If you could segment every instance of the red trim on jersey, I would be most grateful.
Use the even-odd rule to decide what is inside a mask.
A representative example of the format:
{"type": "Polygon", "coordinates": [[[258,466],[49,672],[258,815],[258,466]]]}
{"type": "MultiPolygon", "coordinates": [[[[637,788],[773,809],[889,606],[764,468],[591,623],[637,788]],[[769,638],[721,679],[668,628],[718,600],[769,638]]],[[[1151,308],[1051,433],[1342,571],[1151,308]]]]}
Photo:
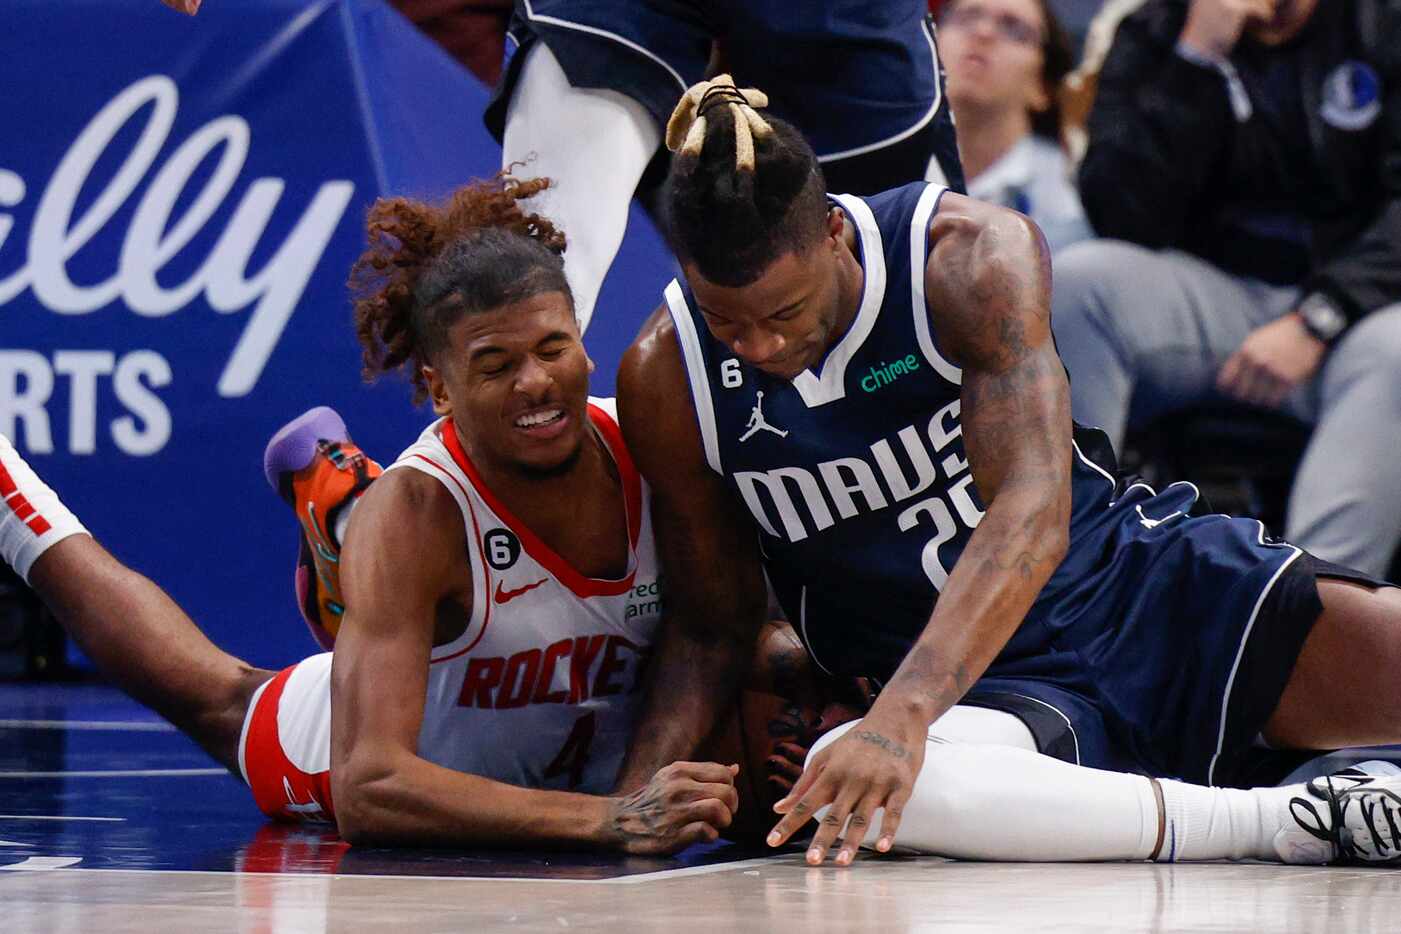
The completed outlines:
{"type": "Polygon", "coordinates": [[[52,526],[28,501],[18,490],[17,486],[7,469],[0,462],[0,496],[3,496],[6,504],[21,522],[36,536],[41,536],[51,530],[52,526]]]}
{"type": "Polygon", "coordinates": [[[589,404],[590,420],[598,431],[618,467],[622,482],[630,545],[629,558],[634,567],[622,580],[608,580],[585,577],[537,536],[522,522],[489,490],[463,449],[451,418],[445,418],[441,432],[445,445],[456,464],[467,476],[482,499],[519,538],[524,549],[563,584],[579,597],[612,596],[623,594],[633,586],[636,565],[635,554],[641,523],[641,482],[635,467],[623,444],[620,432],[604,410],[589,404]]]}
{"type": "Polygon", "coordinates": [[[277,713],[285,686],[296,666],[285,669],[273,678],[262,692],[250,718],[244,750],[244,763],[250,788],[257,805],[265,814],[274,819],[295,822],[317,819],[334,820],[329,770],[307,774],[292,763],[284,750],[278,730],[277,713]],[[299,804],[306,810],[291,810],[299,804]],[[320,805],[319,810],[310,809],[309,805],[320,805]]]}
{"type": "Polygon", "coordinates": [[[640,536],[642,507],[640,476],[628,451],[619,426],[604,410],[590,403],[589,408],[593,423],[605,441],[619,469],[623,484],[631,545],[635,549],[640,536]]]}
{"type": "Polygon", "coordinates": [[[490,622],[491,606],[491,579],[483,542],[469,493],[449,470],[426,455],[416,452],[412,455],[431,465],[444,476],[450,479],[463,494],[463,500],[467,504],[473,527],[473,537],[476,542],[480,558],[480,565],[483,571],[485,603],[485,614],[482,627],[476,638],[464,648],[449,655],[438,658],[430,658],[430,665],[456,658],[471,651],[484,635],[490,622]]]}

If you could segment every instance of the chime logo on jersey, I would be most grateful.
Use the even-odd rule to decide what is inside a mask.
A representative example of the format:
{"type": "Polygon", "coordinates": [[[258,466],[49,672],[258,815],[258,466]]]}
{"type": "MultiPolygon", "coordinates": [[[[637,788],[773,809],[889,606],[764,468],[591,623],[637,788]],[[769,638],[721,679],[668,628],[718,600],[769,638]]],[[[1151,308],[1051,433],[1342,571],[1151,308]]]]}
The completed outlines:
{"type": "Polygon", "coordinates": [[[984,514],[975,499],[968,462],[954,443],[961,436],[960,403],[957,399],[936,412],[923,432],[916,426],[903,427],[895,436],[914,475],[909,477],[889,437],[871,444],[867,457],[846,456],[817,464],[814,469],[794,466],[758,471],[735,471],[734,480],[753,517],[769,535],[796,543],[855,515],[874,512],[915,497],[931,489],[942,474],[945,481],[928,497],[906,508],[897,519],[902,532],[918,525],[922,515],[932,518],[936,527],[936,543],[953,539],[960,531],[974,529],[984,514]],[[827,503],[836,506],[836,517],[827,503]]]}
{"type": "Polygon", "coordinates": [[[900,377],[909,373],[913,373],[919,369],[919,363],[914,354],[910,354],[891,363],[882,363],[878,366],[871,367],[866,375],[861,378],[860,385],[863,391],[871,393],[891,384],[900,377]]]}

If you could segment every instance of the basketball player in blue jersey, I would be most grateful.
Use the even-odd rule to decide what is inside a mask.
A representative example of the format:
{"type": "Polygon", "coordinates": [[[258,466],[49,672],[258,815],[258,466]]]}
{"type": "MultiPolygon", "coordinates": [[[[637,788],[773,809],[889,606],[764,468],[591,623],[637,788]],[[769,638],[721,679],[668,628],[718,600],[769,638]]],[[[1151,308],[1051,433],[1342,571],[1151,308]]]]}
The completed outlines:
{"type": "MultiPolygon", "coordinates": [[[[792,127],[759,114],[764,95],[720,80],[692,87],[674,113],[666,139],[675,153],[666,193],[671,242],[685,270],[625,357],[618,381],[621,424],[637,463],[652,485],[658,541],[673,608],[652,675],[657,688],[619,782],[634,788],[662,763],[686,756],[709,730],[744,670],[744,647],[765,615],[765,575],[816,665],[832,674],[873,676],[885,686],[863,720],[812,754],[794,790],[780,804],[770,844],[781,844],[816,815],[822,817],[807,858],[819,864],[839,836],[838,864],[848,863],[864,839],[881,851],[914,838],[958,856],[963,842],[927,820],[957,771],[944,747],[925,744],[956,702],[1002,711],[1024,724],[1029,747],[1073,763],[1219,786],[1246,782],[1259,762],[1258,745],[1301,751],[1401,741],[1401,593],[1267,537],[1258,522],[1201,514],[1196,488],[1119,482],[1103,435],[1071,424],[1066,377],[1049,330],[1050,266],[1041,234],[1022,216],[920,183],[864,198],[827,194],[814,152],[792,127]],[[901,831],[917,810],[926,822],[901,831]]],[[[1137,780],[1146,814],[1154,798],[1170,832],[1158,858],[1201,858],[1204,837],[1183,828],[1213,826],[1194,790],[1176,781],[1137,780]]],[[[1095,807],[1052,770],[1022,769],[1028,794],[1003,794],[998,819],[1042,828],[1047,807],[1088,815],[1095,807]]],[[[1333,856],[1356,857],[1342,828],[1349,808],[1336,806],[1316,830],[1335,834],[1333,856]]],[[[1105,856],[1062,835],[1061,859],[1105,856]]],[[[1383,826],[1386,842],[1370,858],[1396,858],[1401,831],[1383,826]]],[[[1055,844],[1030,832],[1037,853],[1055,844]]]]}

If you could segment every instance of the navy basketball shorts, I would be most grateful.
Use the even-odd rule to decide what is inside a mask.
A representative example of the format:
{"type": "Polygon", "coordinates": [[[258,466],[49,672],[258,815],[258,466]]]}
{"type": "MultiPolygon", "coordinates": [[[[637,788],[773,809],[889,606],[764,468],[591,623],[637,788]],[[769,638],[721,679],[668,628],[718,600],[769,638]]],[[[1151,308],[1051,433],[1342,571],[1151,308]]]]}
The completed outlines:
{"type": "Polygon", "coordinates": [[[1323,610],[1316,581],[1329,577],[1377,587],[1390,585],[1316,558],[1293,545],[1270,539],[1257,521],[1216,515],[1191,516],[1199,496],[1194,486],[1181,482],[1156,495],[1143,483],[1127,488],[1088,536],[1094,540],[1073,545],[1067,561],[1084,563],[1057,573],[1011,642],[963,702],[1013,712],[1029,725],[1041,751],[1084,766],[1176,778],[1200,784],[1247,786],[1276,783],[1314,753],[1270,751],[1258,739],[1276,707],[1308,635],[1323,610]]]}
{"type": "Polygon", "coordinates": [[[722,67],[741,85],[758,87],[769,95],[771,113],[794,124],[805,134],[821,161],[830,191],[867,195],[925,178],[931,158],[936,158],[950,188],[966,190],[926,0],[901,0],[891,3],[789,3],[782,0],[725,0],[704,4],[666,0],[517,0],[507,41],[507,63],[484,119],[498,139],[503,135],[507,105],[531,44],[545,41],[574,87],[615,90],[641,103],[663,129],[684,90],[706,77],[714,41],[719,43],[722,67]]]}

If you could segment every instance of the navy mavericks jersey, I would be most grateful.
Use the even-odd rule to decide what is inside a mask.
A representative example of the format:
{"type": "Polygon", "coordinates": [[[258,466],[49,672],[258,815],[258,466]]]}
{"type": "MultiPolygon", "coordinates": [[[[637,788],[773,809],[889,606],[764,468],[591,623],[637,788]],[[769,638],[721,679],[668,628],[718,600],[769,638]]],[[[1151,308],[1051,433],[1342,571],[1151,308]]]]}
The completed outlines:
{"type": "MultiPolygon", "coordinates": [[[[870,197],[830,196],[854,225],[865,283],[855,320],[818,367],[788,382],[747,365],[711,336],[686,286],[674,280],[664,293],[681,345],[707,459],[748,508],[759,531],[767,572],[785,611],[819,665],[830,672],[888,676],[928,622],[935,601],[984,511],[965,454],[960,415],[960,370],[943,355],[926,306],[924,275],[928,251],[928,226],[944,189],[920,182],[870,197]]],[[[1113,495],[1112,462],[1100,467],[1088,458],[1079,444],[1074,460],[1072,542],[1077,525],[1095,525],[1113,495]]],[[[1008,653],[1035,654],[1046,647],[1038,636],[1020,647],[1014,638],[1008,653]]]]}

